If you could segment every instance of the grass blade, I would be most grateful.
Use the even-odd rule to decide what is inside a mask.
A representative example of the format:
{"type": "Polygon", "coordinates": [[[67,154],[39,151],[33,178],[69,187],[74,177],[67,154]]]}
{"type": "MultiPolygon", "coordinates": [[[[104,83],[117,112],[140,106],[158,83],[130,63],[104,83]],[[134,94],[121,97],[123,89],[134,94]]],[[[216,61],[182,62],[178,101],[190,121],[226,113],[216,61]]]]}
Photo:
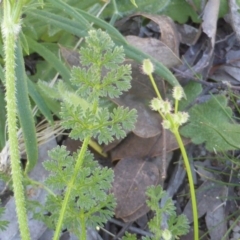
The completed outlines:
{"type": "Polygon", "coordinates": [[[16,77],[17,75],[16,82],[16,93],[18,113],[18,117],[21,125],[28,161],[27,165],[26,172],[31,170],[35,165],[37,161],[38,157],[38,150],[36,134],[32,111],[30,106],[30,102],[28,96],[28,91],[26,79],[25,69],[20,41],[18,40],[17,44],[16,53],[16,77]]]}

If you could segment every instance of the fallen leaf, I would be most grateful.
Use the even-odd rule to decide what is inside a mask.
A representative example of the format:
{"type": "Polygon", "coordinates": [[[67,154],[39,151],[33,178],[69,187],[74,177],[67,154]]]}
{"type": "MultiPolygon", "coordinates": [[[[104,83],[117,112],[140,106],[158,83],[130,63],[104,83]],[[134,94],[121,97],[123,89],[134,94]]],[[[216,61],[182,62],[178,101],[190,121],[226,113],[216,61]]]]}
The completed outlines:
{"type": "Polygon", "coordinates": [[[181,37],[180,38],[180,42],[189,46],[195,44],[199,36],[199,30],[192,26],[187,24],[177,24],[176,26],[179,33],[181,37]]]}
{"type": "MultiPolygon", "coordinates": [[[[209,211],[213,211],[215,208],[216,197],[221,198],[224,192],[226,187],[225,186],[217,185],[216,183],[209,181],[211,180],[206,180],[198,189],[196,192],[196,195],[198,207],[198,217],[200,218],[204,215],[209,211]]],[[[189,200],[183,212],[187,217],[190,223],[192,223],[193,219],[192,212],[192,207],[191,200],[189,200]]]]}
{"type": "MultiPolygon", "coordinates": [[[[128,157],[140,157],[138,158],[153,157],[158,156],[162,154],[164,146],[166,146],[166,153],[171,152],[179,148],[179,147],[176,140],[174,136],[171,132],[166,130],[166,134],[165,139],[166,139],[166,143],[164,143],[164,140],[161,134],[154,137],[148,138],[143,138],[139,137],[132,133],[127,136],[120,144],[111,151],[111,155],[112,161],[113,161],[128,157]]],[[[190,140],[184,139],[185,145],[190,140]]]]}
{"type": "Polygon", "coordinates": [[[71,50],[66,48],[61,45],[59,45],[60,51],[62,56],[64,60],[69,66],[71,69],[74,66],[80,66],[80,58],[79,60],[80,55],[78,51],[74,50],[71,50]]]}
{"type": "Polygon", "coordinates": [[[119,161],[119,162],[114,169],[114,175],[113,192],[117,200],[117,205],[115,211],[115,216],[122,219],[123,221],[128,222],[133,221],[137,219],[147,213],[149,209],[146,204],[146,188],[152,185],[156,185],[160,182],[159,172],[155,164],[149,161],[142,158],[126,158],[119,161]]]}
{"type": "Polygon", "coordinates": [[[132,45],[145,53],[150,55],[163,64],[168,68],[176,66],[180,64],[181,62],[177,55],[164,43],[157,39],[153,38],[143,38],[136,36],[126,36],[126,40],[132,45]]]}
{"type": "Polygon", "coordinates": [[[199,78],[203,80],[207,78],[212,65],[211,66],[211,62],[213,58],[213,49],[210,38],[207,37],[206,34],[202,34],[198,40],[194,45],[189,47],[188,49],[182,57],[182,61],[183,63],[182,65],[175,68],[174,67],[175,74],[178,78],[181,83],[185,83],[187,81],[192,78],[198,78],[195,76],[199,76],[199,78]]]}
{"type": "MultiPolygon", "coordinates": [[[[147,76],[142,73],[139,65],[135,63],[131,62],[132,64],[132,79],[131,83],[132,87],[129,91],[122,94],[119,98],[113,99],[115,103],[121,106],[128,107],[131,109],[136,109],[138,117],[133,132],[140,137],[147,138],[155,136],[161,133],[162,129],[161,124],[162,121],[158,113],[155,112],[150,109],[150,102],[152,98],[156,97],[156,93],[154,91],[151,83],[147,76]]],[[[156,84],[163,97],[164,87],[163,82],[158,76],[154,76],[156,84]]],[[[130,63],[127,60],[126,63],[130,63]]]]}
{"type": "Polygon", "coordinates": [[[203,30],[211,40],[212,46],[213,47],[215,43],[215,39],[217,24],[219,10],[220,4],[220,0],[209,0],[206,5],[203,14],[203,18],[202,28],[203,30]]]}
{"type": "Polygon", "coordinates": [[[179,35],[177,31],[177,29],[174,22],[173,21],[170,17],[163,15],[157,15],[141,13],[142,14],[135,14],[132,16],[138,16],[136,15],[142,16],[148,19],[150,19],[159,26],[161,34],[161,39],[160,37],[161,42],[162,42],[171,49],[171,51],[175,54],[178,59],[179,55],[179,35]]]}
{"type": "Polygon", "coordinates": [[[217,55],[215,62],[214,60],[214,65],[211,70],[211,79],[218,81],[228,82],[233,85],[239,84],[240,80],[239,70],[240,66],[240,51],[238,50],[231,50],[226,53],[226,51],[220,51],[225,48],[226,50],[229,46],[229,44],[230,40],[231,40],[231,44],[236,44],[236,36],[235,38],[235,42],[234,39],[228,39],[229,40],[224,43],[226,44],[221,43],[221,46],[217,47],[219,46],[216,43],[217,55]],[[221,50],[218,49],[220,48],[221,50]]]}
{"type": "Polygon", "coordinates": [[[240,40],[240,20],[239,9],[240,9],[239,5],[239,1],[233,0],[229,0],[229,5],[231,17],[230,16],[231,20],[231,23],[232,27],[234,30],[237,36],[238,40],[240,40]]]}
{"type": "Polygon", "coordinates": [[[220,199],[216,199],[214,204],[212,210],[208,211],[207,212],[205,219],[208,230],[209,231],[210,239],[219,240],[217,239],[221,240],[222,238],[226,233],[228,229],[227,224],[227,217],[225,212],[225,208],[221,200],[220,199]]]}

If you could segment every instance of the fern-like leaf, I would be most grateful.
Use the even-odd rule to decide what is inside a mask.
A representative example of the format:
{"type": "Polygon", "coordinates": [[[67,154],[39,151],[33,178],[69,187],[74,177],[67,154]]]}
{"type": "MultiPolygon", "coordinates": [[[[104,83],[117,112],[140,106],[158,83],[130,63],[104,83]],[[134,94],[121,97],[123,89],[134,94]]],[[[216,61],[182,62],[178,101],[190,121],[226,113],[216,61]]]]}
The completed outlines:
{"type": "Polygon", "coordinates": [[[187,233],[189,229],[189,224],[187,219],[185,215],[183,215],[177,216],[175,211],[176,209],[172,201],[169,197],[162,208],[159,207],[159,202],[161,198],[166,197],[166,195],[165,191],[163,191],[161,186],[160,185],[156,187],[149,187],[146,194],[149,198],[147,202],[147,204],[155,213],[155,214],[154,218],[150,220],[148,224],[149,228],[154,235],[154,237],[148,238],[144,238],[147,239],[157,240],[159,239],[163,236],[164,232],[168,232],[173,238],[174,239],[181,235],[183,235],[187,233]],[[168,229],[161,229],[163,214],[167,215],[168,217],[167,226],[168,224],[168,229]]]}
{"type": "MultiPolygon", "coordinates": [[[[8,224],[9,224],[9,222],[5,220],[0,220],[0,231],[4,231],[6,229],[8,224]]],[[[5,210],[3,207],[0,207],[0,217],[4,214],[5,210]]]]}
{"type": "MultiPolygon", "coordinates": [[[[85,224],[90,227],[103,226],[104,223],[113,216],[113,212],[115,205],[115,200],[112,194],[107,194],[107,192],[111,187],[111,183],[113,180],[113,172],[111,169],[99,167],[98,163],[93,160],[93,156],[90,152],[86,152],[82,168],[78,173],[77,181],[72,189],[70,198],[64,218],[63,226],[78,234],[78,230],[80,223],[79,216],[83,213],[85,217],[85,224]]],[[[46,184],[51,187],[54,192],[64,192],[66,187],[68,185],[71,178],[78,153],[74,153],[71,157],[64,146],[62,147],[58,147],[49,152],[51,160],[45,161],[44,166],[46,169],[51,171],[51,173],[47,179],[46,184]]],[[[59,216],[59,209],[62,204],[62,197],[60,196],[49,195],[43,212],[50,213],[50,216],[42,216],[41,219],[50,227],[53,229],[59,216]]]]}

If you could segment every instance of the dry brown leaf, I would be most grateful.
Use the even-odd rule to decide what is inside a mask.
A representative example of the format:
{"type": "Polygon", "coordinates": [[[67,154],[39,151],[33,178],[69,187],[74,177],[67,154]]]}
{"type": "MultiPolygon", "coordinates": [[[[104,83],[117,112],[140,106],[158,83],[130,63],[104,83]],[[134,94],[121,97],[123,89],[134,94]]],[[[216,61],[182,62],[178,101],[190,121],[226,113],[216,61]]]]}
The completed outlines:
{"type": "Polygon", "coordinates": [[[219,10],[220,2],[220,0],[209,0],[206,5],[204,11],[203,15],[203,19],[202,28],[203,30],[211,40],[212,46],[213,47],[215,43],[215,39],[217,23],[219,10]]]}
{"type": "Polygon", "coordinates": [[[213,49],[212,44],[210,39],[206,34],[202,34],[200,38],[198,39],[197,43],[192,46],[189,47],[189,48],[182,57],[184,60],[184,64],[174,69],[177,73],[174,75],[178,77],[178,78],[180,82],[184,84],[187,81],[192,78],[196,78],[196,74],[201,74],[202,78],[202,79],[206,79],[210,70],[212,65],[211,65],[213,58],[213,49]]]}
{"type": "Polygon", "coordinates": [[[168,16],[147,14],[138,13],[126,18],[122,19],[118,24],[120,31],[125,33],[127,41],[133,46],[150,55],[168,67],[173,67],[179,65],[181,62],[179,58],[179,35],[176,29],[175,23],[168,16]],[[160,39],[152,38],[142,38],[136,35],[141,35],[140,24],[141,26],[141,18],[147,19],[157,27],[161,31],[161,35],[160,39]],[[131,28],[132,24],[134,24],[134,29],[131,28]]]}
{"type": "Polygon", "coordinates": [[[229,39],[220,43],[220,46],[216,45],[215,52],[216,52],[213,66],[210,73],[211,79],[213,79],[217,81],[227,82],[233,85],[239,84],[240,80],[239,70],[240,66],[240,50],[235,49],[229,50],[226,54],[226,51],[220,51],[223,49],[229,49],[231,45],[236,44],[237,40],[235,35],[229,39]]]}
{"type": "MultiPolygon", "coordinates": [[[[162,129],[161,124],[161,119],[158,113],[151,110],[149,105],[152,98],[157,97],[154,91],[151,83],[148,77],[142,73],[139,65],[135,63],[131,62],[132,66],[132,79],[131,83],[132,87],[129,91],[124,93],[118,98],[113,100],[116,104],[127,107],[131,109],[136,109],[138,114],[137,121],[135,125],[135,129],[133,131],[135,134],[141,137],[146,138],[152,137],[160,134],[162,129]]],[[[153,76],[155,77],[156,85],[164,98],[163,90],[164,86],[162,80],[158,76],[153,76]]],[[[125,62],[128,63],[130,62],[125,62]]]]}
{"type": "Polygon", "coordinates": [[[200,35],[200,30],[190,25],[186,24],[177,24],[176,26],[179,33],[181,37],[180,38],[180,42],[189,46],[195,44],[198,39],[200,35]]]}
{"type": "Polygon", "coordinates": [[[145,53],[150,55],[156,59],[167,67],[172,67],[176,66],[180,64],[180,60],[179,59],[167,45],[159,40],[154,38],[143,38],[136,36],[126,36],[126,38],[130,45],[132,45],[140,50],[145,53]]]}
{"type": "Polygon", "coordinates": [[[157,185],[159,181],[159,172],[155,164],[149,161],[145,160],[141,158],[125,158],[120,161],[116,166],[114,170],[114,176],[113,191],[115,196],[117,200],[117,205],[115,211],[115,216],[122,219],[123,221],[128,222],[133,221],[137,219],[147,213],[149,209],[146,204],[146,188],[152,185],[157,185]]]}
{"type": "Polygon", "coordinates": [[[61,54],[65,62],[68,64],[70,68],[74,66],[80,66],[80,62],[79,58],[80,54],[75,50],[71,50],[64,47],[60,45],[59,44],[61,54]]]}
{"type": "MultiPolygon", "coordinates": [[[[204,215],[209,211],[214,211],[216,206],[215,204],[216,202],[216,198],[220,198],[219,199],[223,198],[226,191],[226,187],[224,186],[219,185],[209,180],[206,180],[198,189],[196,194],[198,207],[198,217],[200,218],[204,215]]],[[[193,219],[191,203],[191,199],[189,201],[185,207],[184,212],[183,212],[187,217],[190,223],[192,223],[193,219]]]]}
{"type": "Polygon", "coordinates": [[[176,28],[175,24],[171,18],[167,16],[163,15],[142,14],[141,14],[139,14],[139,15],[152,20],[154,22],[159,26],[161,32],[161,36],[160,40],[167,46],[168,46],[175,55],[175,56],[178,60],[179,56],[179,35],[176,28]]]}
{"type": "Polygon", "coordinates": [[[118,99],[114,99],[114,102],[122,106],[126,106],[130,108],[131,109],[136,109],[138,113],[137,122],[135,123],[135,127],[133,131],[134,133],[140,137],[147,138],[155,136],[161,133],[162,128],[161,125],[161,119],[159,115],[155,112],[152,111],[148,105],[143,103],[142,101],[147,101],[144,99],[138,98],[137,96],[125,94],[124,98],[118,99]]]}
{"type": "MultiPolygon", "coordinates": [[[[167,149],[165,149],[167,153],[176,150],[174,149],[178,149],[178,145],[174,136],[171,132],[166,130],[166,143],[164,143],[164,140],[161,134],[154,137],[148,138],[143,138],[139,137],[132,133],[127,136],[118,146],[111,151],[111,155],[112,161],[115,161],[123,158],[130,157],[153,157],[157,156],[162,155],[163,149],[165,145],[167,149]]],[[[185,139],[185,144],[189,141],[185,139]]]]}
{"type": "Polygon", "coordinates": [[[240,41],[240,18],[239,9],[240,9],[238,4],[236,0],[229,0],[229,4],[231,19],[231,23],[232,27],[234,30],[239,41],[240,41]]]}

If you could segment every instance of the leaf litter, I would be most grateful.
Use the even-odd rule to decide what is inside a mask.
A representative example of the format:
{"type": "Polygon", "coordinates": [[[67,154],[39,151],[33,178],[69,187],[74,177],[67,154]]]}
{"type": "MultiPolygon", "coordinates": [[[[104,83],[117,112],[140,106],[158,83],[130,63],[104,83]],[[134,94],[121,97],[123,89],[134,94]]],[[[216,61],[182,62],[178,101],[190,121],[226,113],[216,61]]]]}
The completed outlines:
{"type": "MultiPolygon", "coordinates": [[[[173,70],[181,83],[186,86],[187,103],[182,103],[183,109],[193,103],[189,110],[193,120],[181,130],[185,137],[190,137],[192,143],[204,144],[209,152],[220,151],[226,151],[232,149],[238,149],[238,124],[231,121],[233,112],[228,106],[229,100],[224,96],[216,96],[219,103],[213,103],[212,94],[216,94],[215,85],[208,81],[209,77],[224,84],[226,83],[221,81],[219,72],[224,68],[232,84],[237,84],[229,76],[239,77],[226,70],[230,62],[232,67],[238,68],[238,53],[232,46],[238,44],[236,40],[228,42],[232,35],[222,37],[223,40],[216,39],[217,25],[216,27],[218,6],[214,1],[209,1],[204,10],[202,28],[186,27],[181,29],[181,38],[178,27],[167,17],[144,14],[136,14],[121,20],[116,24],[124,33],[128,42],[154,57],[173,70]],[[209,128],[209,135],[201,136],[201,127],[206,129],[207,124],[209,128]],[[148,24],[141,27],[138,34],[137,28],[143,19],[147,19],[148,24]],[[203,86],[202,91],[191,82],[198,81],[203,86]],[[186,41],[189,31],[192,35],[191,41],[186,41]],[[204,98],[212,100],[206,101],[199,105],[204,98]],[[182,50],[183,45],[187,46],[186,50],[182,50]],[[219,64],[219,56],[223,59],[219,64]],[[182,53],[180,62],[179,52],[182,53]],[[214,20],[211,15],[214,11],[214,20]],[[193,132],[189,135],[190,128],[193,132]]],[[[161,125],[161,120],[158,115],[149,109],[149,102],[155,95],[149,81],[141,72],[140,65],[129,60],[125,60],[131,63],[133,73],[132,88],[119,99],[111,99],[115,104],[137,109],[138,117],[135,130],[124,139],[104,147],[105,151],[109,152],[114,165],[115,177],[112,190],[117,198],[117,205],[114,216],[132,224],[127,224],[125,230],[132,227],[133,223],[144,217],[149,210],[145,203],[146,199],[145,191],[148,186],[160,184],[165,187],[171,198],[181,191],[180,185],[184,183],[178,172],[176,165],[171,160],[174,152],[178,147],[173,135],[167,131],[164,141],[161,125]],[[172,166],[174,170],[169,171],[171,175],[166,180],[161,178],[161,173],[163,166],[163,149],[168,154],[166,166],[172,166]],[[181,183],[176,184],[175,176],[178,176],[181,183]],[[154,158],[159,159],[154,162],[154,158]]],[[[205,217],[205,229],[202,233],[207,232],[211,239],[220,239],[227,230],[226,217],[222,201],[219,197],[224,190],[224,186],[213,184],[216,174],[212,174],[211,179],[204,179],[203,184],[197,177],[197,198],[199,214],[205,217]]],[[[158,87],[164,96],[168,95],[168,86],[164,86],[163,81],[159,76],[155,76],[158,87]]],[[[182,210],[191,221],[191,206],[190,201],[186,206],[182,205],[182,210]]],[[[186,138],[184,144],[188,144],[190,140],[186,138]]],[[[183,196],[177,199],[184,201],[183,196]]],[[[208,168],[212,167],[210,162],[208,168]]],[[[198,146],[193,145],[197,150],[198,146]]]]}
{"type": "MultiPolygon", "coordinates": [[[[219,1],[209,0],[203,9],[202,20],[202,25],[190,24],[176,24],[168,17],[149,14],[135,14],[122,19],[116,24],[120,32],[124,33],[128,42],[138,48],[152,56],[172,70],[181,84],[185,87],[189,102],[182,105],[183,109],[193,103],[190,107],[190,123],[182,128],[182,134],[188,138],[184,140],[188,150],[188,154],[194,158],[202,159],[200,163],[206,163],[204,167],[209,174],[202,174],[195,162],[192,164],[197,173],[196,184],[199,217],[203,220],[199,231],[210,239],[217,240],[222,238],[233,222],[234,218],[227,220],[239,207],[239,201],[234,201],[235,207],[229,207],[237,195],[233,186],[229,185],[235,178],[238,183],[237,171],[231,170],[228,165],[238,167],[237,163],[232,163],[229,157],[239,157],[239,124],[235,117],[237,110],[228,108],[230,100],[227,89],[239,90],[239,61],[240,57],[239,48],[239,20],[238,7],[235,0],[230,0],[230,20],[218,20],[219,1]],[[221,165],[218,160],[211,160],[225,157],[225,163],[221,165]],[[203,87],[197,90],[192,82],[196,82],[203,87]],[[201,102],[202,98],[211,100],[201,102]],[[230,30],[230,25],[233,26],[234,31],[230,30]],[[191,153],[189,149],[193,149],[191,153]]],[[[173,135],[167,131],[164,136],[159,115],[151,111],[149,107],[149,101],[155,96],[148,78],[141,73],[140,65],[127,59],[132,65],[133,73],[132,88],[119,99],[111,99],[112,103],[137,109],[138,113],[136,128],[125,139],[117,141],[111,145],[102,147],[109,153],[108,165],[113,165],[115,173],[115,178],[112,189],[117,199],[118,204],[115,211],[116,218],[131,223],[126,228],[140,235],[141,231],[137,229],[137,223],[151,215],[147,206],[145,193],[147,186],[161,184],[176,201],[179,212],[183,212],[192,222],[191,204],[188,197],[189,192],[184,179],[185,171],[179,160],[178,147],[173,135]],[[164,164],[168,171],[165,180],[161,176],[164,164]],[[162,159],[163,154],[167,154],[166,160],[162,159]]],[[[79,65],[79,54],[75,51],[60,46],[62,57],[66,63],[70,67],[79,65]]],[[[158,86],[164,97],[168,97],[169,87],[165,86],[161,77],[155,76],[158,86]]],[[[233,232],[224,238],[234,240],[238,230],[234,228],[233,232]]],[[[189,235],[181,238],[183,240],[190,239],[189,235]]],[[[120,230],[115,228],[115,233],[120,230]]],[[[143,229],[147,234],[147,228],[143,229]]]]}

